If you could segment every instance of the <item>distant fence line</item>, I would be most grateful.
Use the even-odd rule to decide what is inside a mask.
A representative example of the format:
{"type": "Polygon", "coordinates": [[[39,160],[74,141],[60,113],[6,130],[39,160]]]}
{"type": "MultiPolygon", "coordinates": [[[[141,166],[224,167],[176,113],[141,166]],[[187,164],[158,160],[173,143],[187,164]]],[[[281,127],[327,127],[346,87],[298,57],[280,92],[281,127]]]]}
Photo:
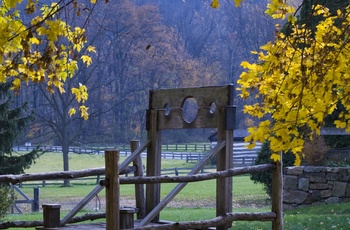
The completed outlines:
{"type": "MultiPolygon", "coordinates": [[[[164,159],[171,159],[184,160],[188,163],[192,163],[197,162],[203,159],[206,155],[206,151],[209,151],[216,143],[211,144],[183,144],[163,145],[162,147],[163,151],[160,156],[164,159]]],[[[261,145],[259,143],[254,149],[248,149],[245,147],[245,143],[234,143],[233,152],[233,167],[241,167],[250,166],[254,165],[257,154],[261,149],[261,145]]],[[[93,148],[77,147],[70,147],[69,151],[73,153],[84,154],[104,154],[104,151],[109,147],[100,147],[93,148]]],[[[120,156],[128,157],[131,153],[130,147],[125,145],[121,145],[116,147],[120,152],[120,156]]],[[[41,148],[47,151],[56,152],[62,151],[62,146],[41,146],[41,148]]],[[[14,149],[16,151],[30,151],[37,147],[31,146],[15,146],[14,149]]],[[[146,151],[141,154],[142,157],[146,157],[146,151]]]]}
{"type": "MultiPolygon", "coordinates": [[[[210,143],[206,144],[162,144],[162,151],[173,152],[188,152],[186,153],[195,152],[205,152],[211,150],[217,143],[210,143]]],[[[111,145],[91,147],[83,146],[73,146],[69,147],[69,152],[77,153],[82,154],[103,154],[105,150],[112,149],[118,149],[122,153],[130,153],[130,146],[126,144],[124,145],[111,145]]],[[[246,143],[238,142],[240,143],[234,143],[234,151],[242,152],[249,152],[253,151],[256,152],[261,149],[261,144],[257,143],[256,147],[252,150],[249,150],[245,147],[246,143]]],[[[14,146],[13,149],[15,151],[29,151],[34,150],[37,146],[25,145],[20,146],[14,146]]],[[[62,146],[52,146],[48,145],[46,146],[39,146],[43,150],[55,152],[62,152],[62,146]]]]}

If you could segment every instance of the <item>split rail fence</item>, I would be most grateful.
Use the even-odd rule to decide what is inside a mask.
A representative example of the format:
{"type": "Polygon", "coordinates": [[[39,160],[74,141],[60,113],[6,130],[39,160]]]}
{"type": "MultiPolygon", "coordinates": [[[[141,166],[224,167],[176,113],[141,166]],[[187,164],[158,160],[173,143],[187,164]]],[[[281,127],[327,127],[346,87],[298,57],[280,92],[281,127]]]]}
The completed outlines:
{"type": "MultiPolygon", "coordinates": [[[[137,147],[133,152],[123,163],[118,166],[119,155],[117,151],[105,151],[106,161],[105,168],[100,168],[61,172],[54,172],[34,174],[10,175],[0,175],[0,182],[7,182],[13,184],[28,181],[60,179],[70,179],[100,175],[105,175],[105,179],[89,194],[94,194],[106,188],[106,213],[86,214],[84,216],[74,217],[93,197],[88,195],[81,203],[63,218],[58,221],[58,226],[52,226],[45,218],[48,218],[46,214],[43,221],[24,221],[6,222],[0,223],[0,229],[15,227],[35,227],[48,225],[45,227],[62,227],[69,223],[76,223],[82,221],[106,218],[106,230],[123,229],[119,204],[119,188],[120,184],[135,184],[136,211],[138,222],[131,228],[138,229],[200,229],[218,226],[225,224],[229,225],[234,221],[272,221],[272,229],[283,229],[282,192],[282,168],[281,164],[268,164],[238,168],[233,168],[228,170],[211,173],[199,174],[192,174],[185,176],[157,176],[147,177],[143,176],[142,161],[140,154],[149,145],[148,141],[145,145],[137,147]],[[153,213],[145,213],[145,207],[144,184],[177,183],[180,185],[185,185],[190,182],[224,178],[251,173],[260,173],[268,170],[272,170],[273,178],[273,191],[271,212],[249,212],[240,213],[230,212],[212,219],[208,220],[172,223],[171,222],[160,224],[152,223],[152,218],[160,212],[163,207],[153,213]],[[119,174],[131,173],[133,170],[135,177],[123,177],[119,178],[119,174]],[[128,165],[133,161],[133,166],[128,165]]],[[[220,151],[220,146],[225,146],[222,143],[214,152],[220,151]]]]}

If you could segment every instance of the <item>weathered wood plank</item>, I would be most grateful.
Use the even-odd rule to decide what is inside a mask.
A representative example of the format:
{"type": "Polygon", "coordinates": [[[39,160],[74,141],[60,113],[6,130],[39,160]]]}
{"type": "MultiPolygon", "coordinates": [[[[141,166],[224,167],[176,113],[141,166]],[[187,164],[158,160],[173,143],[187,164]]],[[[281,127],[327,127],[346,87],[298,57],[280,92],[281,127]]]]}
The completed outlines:
{"type": "Polygon", "coordinates": [[[229,88],[233,85],[229,85],[227,86],[219,86],[199,87],[189,88],[167,89],[159,89],[150,91],[150,98],[149,109],[164,109],[164,107],[167,103],[171,109],[181,109],[183,101],[187,98],[194,98],[197,102],[199,108],[208,108],[213,101],[216,105],[218,107],[226,106],[228,103],[229,88]]]}
{"type": "Polygon", "coordinates": [[[119,157],[118,151],[114,150],[110,150],[105,152],[105,159],[106,173],[105,175],[107,184],[106,185],[106,230],[119,230],[120,221],[119,204],[119,198],[120,194],[119,187],[119,171],[117,165],[118,165],[119,157]]]}
{"type": "MultiPolygon", "coordinates": [[[[218,153],[217,158],[217,171],[223,171],[232,168],[232,164],[233,162],[232,158],[233,138],[233,130],[226,130],[226,124],[225,120],[226,108],[220,108],[218,112],[220,113],[221,118],[217,125],[217,130],[218,141],[223,140],[228,141],[225,147],[218,153]]],[[[231,176],[226,178],[218,178],[216,181],[216,215],[219,216],[223,214],[228,213],[232,211],[232,180],[231,176]]],[[[229,228],[229,226],[226,222],[224,225],[216,227],[220,230],[225,230],[229,228]]]]}
{"type": "MultiPolygon", "coordinates": [[[[149,127],[148,134],[148,139],[152,141],[147,150],[147,165],[146,172],[147,176],[160,176],[161,174],[161,130],[158,129],[157,124],[157,111],[153,110],[149,110],[149,118],[148,123],[149,127]]],[[[146,184],[146,198],[147,196],[146,205],[146,214],[150,213],[153,209],[160,201],[160,184],[146,184]]],[[[157,222],[159,219],[159,215],[152,220],[152,222],[157,222]]]]}
{"type": "MultiPolygon", "coordinates": [[[[145,193],[144,184],[135,184],[135,194],[136,206],[139,210],[139,212],[137,214],[137,219],[143,219],[145,216],[145,193]]],[[[137,170],[134,172],[134,176],[137,177],[143,177],[144,175],[143,169],[142,158],[143,157],[139,156],[133,161],[133,166],[136,166],[137,170]]],[[[132,140],[134,141],[130,141],[130,143],[131,151],[134,152],[139,146],[139,141],[138,141],[132,140]]]]}

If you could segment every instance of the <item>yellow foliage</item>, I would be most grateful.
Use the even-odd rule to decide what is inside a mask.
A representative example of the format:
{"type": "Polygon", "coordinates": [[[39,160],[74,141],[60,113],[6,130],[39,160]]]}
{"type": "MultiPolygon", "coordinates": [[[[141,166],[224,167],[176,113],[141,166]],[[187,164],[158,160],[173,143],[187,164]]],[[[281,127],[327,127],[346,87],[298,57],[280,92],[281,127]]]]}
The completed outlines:
{"type": "MultiPolygon", "coordinates": [[[[251,97],[262,98],[262,102],[252,105],[246,105],[244,111],[252,116],[260,118],[271,117],[274,122],[268,123],[263,121],[256,127],[249,128],[250,136],[245,139],[250,143],[269,140],[271,144],[271,149],[274,153],[271,158],[278,161],[278,153],[282,151],[292,151],[296,157],[295,166],[300,164],[300,156],[304,143],[304,138],[313,133],[320,134],[320,130],[324,122],[325,117],[333,112],[336,108],[337,103],[341,103],[350,112],[350,73],[348,69],[350,62],[350,44],[349,40],[350,22],[350,10],[348,6],[345,14],[338,12],[336,16],[330,16],[328,9],[317,5],[315,13],[323,19],[318,24],[314,33],[303,25],[297,25],[293,15],[294,9],[278,0],[272,0],[269,4],[267,11],[273,18],[283,18],[287,17],[291,25],[291,33],[287,38],[283,33],[278,34],[274,42],[270,42],[261,47],[261,51],[255,53],[258,59],[257,63],[241,62],[245,70],[238,81],[241,91],[240,96],[246,99],[251,97]]],[[[336,127],[350,130],[350,115],[341,114],[335,122],[336,127]]]]}
{"type": "Polygon", "coordinates": [[[212,0],[211,5],[212,8],[218,8],[220,5],[219,0],[212,0]]]}
{"type": "Polygon", "coordinates": [[[281,156],[278,154],[273,153],[270,158],[272,159],[270,160],[274,160],[272,161],[277,162],[281,160],[281,156]]]}
{"type": "MultiPolygon", "coordinates": [[[[51,93],[55,93],[55,88],[61,93],[65,92],[64,87],[67,77],[72,78],[78,68],[77,60],[81,60],[87,66],[91,65],[92,59],[88,54],[92,52],[96,52],[95,47],[91,46],[85,47],[87,40],[84,29],[77,27],[73,28],[65,21],[59,18],[57,13],[69,5],[75,2],[74,0],[67,4],[63,1],[55,2],[49,5],[35,0],[29,0],[25,3],[26,11],[22,12],[16,9],[23,0],[2,0],[0,6],[0,82],[12,81],[12,90],[19,91],[21,86],[22,82],[47,83],[47,91],[51,93]],[[21,20],[25,17],[30,18],[30,23],[21,20]],[[29,16],[20,14],[28,14],[29,16]]],[[[74,92],[77,101],[82,104],[87,100],[88,95],[86,86],[79,86],[74,92]]],[[[86,106],[81,105],[80,110],[82,117],[87,118],[88,115],[86,106]]],[[[73,115],[75,110],[70,110],[69,114],[73,115]]],[[[97,3],[92,0],[91,3],[97,3]]]]}

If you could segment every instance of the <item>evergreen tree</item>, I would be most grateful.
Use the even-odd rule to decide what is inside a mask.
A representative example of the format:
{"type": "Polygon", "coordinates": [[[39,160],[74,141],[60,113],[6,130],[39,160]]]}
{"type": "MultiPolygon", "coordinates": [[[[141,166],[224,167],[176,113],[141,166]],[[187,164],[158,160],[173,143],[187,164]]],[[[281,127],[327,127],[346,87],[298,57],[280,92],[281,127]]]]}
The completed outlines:
{"type": "Polygon", "coordinates": [[[5,84],[0,84],[0,174],[17,174],[24,173],[24,170],[30,167],[30,166],[34,161],[40,154],[40,152],[38,148],[26,154],[20,155],[19,154],[13,155],[13,145],[15,140],[20,133],[25,127],[29,121],[33,120],[33,114],[25,115],[24,112],[27,111],[27,104],[23,104],[22,106],[16,108],[12,108],[13,102],[11,94],[9,90],[12,84],[7,83],[5,84]]]}
{"type": "MultiPolygon", "coordinates": [[[[22,155],[18,154],[13,154],[13,145],[16,138],[25,127],[33,118],[33,114],[28,115],[24,114],[27,109],[27,105],[25,104],[17,108],[13,108],[13,102],[10,91],[11,83],[5,83],[0,85],[0,174],[15,174],[24,173],[24,170],[30,167],[30,165],[34,163],[35,159],[39,157],[42,151],[37,148],[30,152],[22,155]]],[[[6,214],[10,204],[12,203],[9,197],[9,185],[5,183],[0,183],[0,217],[6,214]]]]}

